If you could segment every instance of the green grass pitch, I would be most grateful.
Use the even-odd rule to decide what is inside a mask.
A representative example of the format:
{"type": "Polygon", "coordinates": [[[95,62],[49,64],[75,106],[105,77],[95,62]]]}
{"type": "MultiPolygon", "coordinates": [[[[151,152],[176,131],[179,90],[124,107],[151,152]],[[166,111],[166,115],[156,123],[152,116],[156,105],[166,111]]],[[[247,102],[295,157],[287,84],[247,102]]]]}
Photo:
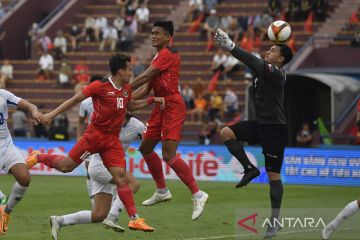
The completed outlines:
{"type": "MultiPolygon", "coordinates": [[[[194,222],[191,220],[192,206],[191,196],[185,186],[179,181],[168,181],[168,186],[171,190],[173,195],[172,201],[149,207],[140,206],[141,202],[152,194],[154,190],[154,183],[149,180],[141,180],[142,186],[135,198],[139,213],[144,217],[148,223],[156,229],[154,233],[135,232],[128,230],[124,233],[117,233],[102,228],[100,224],[81,225],[65,227],[61,229],[59,238],[69,240],[85,239],[89,240],[108,239],[120,239],[173,240],[242,239],[261,239],[260,236],[255,237],[237,236],[236,226],[236,209],[247,207],[251,208],[258,207],[269,208],[268,185],[251,184],[243,189],[234,189],[234,183],[227,183],[199,182],[200,188],[209,193],[210,197],[204,213],[199,220],[194,222]]],[[[84,177],[32,176],[32,182],[27,194],[19,205],[15,208],[11,217],[8,235],[0,236],[0,240],[41,240],[50,239],[49,230],[47,220],[50,215],[59,215],[71,213],[76,211],[90,209],[90,202],[87,196],[84,177]]],[[[283,207],[290,208],[314,208],[321,207],[341,209],[349,202],[359,198],[359,188],[346,187],[298,186],[290,185],[285,185],[283,207]]],[[[0,176],[0,189],[8,195],[14,181],[12,176],[0,176]]],[[[274,239],[304,239],[303,234],[295,233],[294,234],[280,235],[274,239]]],[[[126,227],[129,219],[123,211],[120,218],[120,225],[126,227]]],[[[311,232],[306,239],[320,239],[319,232],[311,232]]],[[[333,239],[345,239],[347,232],[343,231],[342,237],[333,239]]]]}

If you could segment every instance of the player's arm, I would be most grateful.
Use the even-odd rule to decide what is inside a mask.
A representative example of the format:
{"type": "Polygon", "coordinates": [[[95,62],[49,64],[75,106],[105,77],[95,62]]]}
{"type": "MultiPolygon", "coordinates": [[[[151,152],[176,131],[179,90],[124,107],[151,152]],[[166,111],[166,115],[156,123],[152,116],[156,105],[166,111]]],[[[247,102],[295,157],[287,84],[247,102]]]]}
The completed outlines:
{"type": "Polygon", "coordinates": [[[161,70],[152,66],[150,66],[144,73],[133,79],[130,83],[131,87],[133,88],[137,88],[145,83],[146,83],[153,79],[159,74],[161,73],[161,70]]]}
{"type": "Polygon", "coordinates": [[[146,82],[146,83],[137,89],[132,93],[132,99],[136,100],[140,99],[149,94],[150,90],[150,87],[149,82],[146,82]]]}
{"type": "Polygon", "coordinates": [[[62,113],[68,110],[69,109],[82,101],[87,98],[82,91],[81,91],[74,95],[74,96],[63,103],[57,108],[51,112],[47,114],[45,114],[45,123],[48,124],[57,116],[62,113]]]}
{"type": "Polygon", "coordinates": [[[220,29],[217,29],[214,39],[217,43],[218,45],[227,49],[234,57],[248,66],[258,73],[262,72],[264,67],[264,62],[263,60],[258,58],[252,54],[235,45],[235,44],[230,38],[227,33],[226,33],[220,29]]]}
{"type": "Polygon", "coordinates": [[[149,97],[149,98],[141,100],[132,100],[128,103],[127,108],[128,111],[134,111],[145,108],[145,107],[154,103],[160,103],[160,107],[162,110],[165,106],[165,99],[162,97],[149,97]]]}
{"type": "Polygon", "coordinates": [[[21,99],[18,103],[17,107],[20,109],[30,112],[31,115],[34,121],[34,124],[43,123],[44,121],[44,115],[40,112],[39,112],[37,107],[35,105],[24,99],[21,99]]]}

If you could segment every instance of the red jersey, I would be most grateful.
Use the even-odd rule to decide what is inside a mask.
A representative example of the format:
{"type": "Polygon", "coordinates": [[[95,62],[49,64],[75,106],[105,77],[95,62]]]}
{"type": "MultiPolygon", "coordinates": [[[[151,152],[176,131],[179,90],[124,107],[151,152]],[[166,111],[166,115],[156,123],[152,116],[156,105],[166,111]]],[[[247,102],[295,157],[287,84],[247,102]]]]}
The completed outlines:
{"type": "Polygon", "coordinates": [[[175,50],[169,47],[165,47],[158,52],[152,61],[151,66],[161,71],[161,73],[154,78],[150,83],[150,86],[153,88],[155,97],[163,97],[176,94],[179,94],[179,89],[178,85],[180,68],[180,57],[179,53],[175,50]]]}
{"type": "Polygon", "coordinates": [[[128,84],[124,84],[120,89],[116,88],[110,77],[108,82],[96,81],[90,84],[82,90],[83,94],[88,97],[92,97],[93,103],[94,111],[92,115],[91,124],[100,130],[109,133],[113,133],[118,135],[125,117],[126,113],[127,104],[131,99],[131,86],[128,84]]]}

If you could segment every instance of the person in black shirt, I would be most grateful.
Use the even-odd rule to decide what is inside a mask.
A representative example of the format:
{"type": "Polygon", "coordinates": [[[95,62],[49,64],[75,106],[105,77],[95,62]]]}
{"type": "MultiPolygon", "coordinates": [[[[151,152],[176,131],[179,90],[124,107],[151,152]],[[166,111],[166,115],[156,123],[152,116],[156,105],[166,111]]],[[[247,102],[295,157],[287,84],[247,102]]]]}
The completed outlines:
{"type": "Polygon", "coordinates": [[[279,215],[283,192],[283,188],[280,173],[283,160],[284,151],[288,141],[288,129],[283,106],[284,96],[284,87],[286,76],[282,67],[292,60],[292,51],[286,44],[274,44],[265,54],[264,60],[258,58],[237,46],[228,36],[229,35],[218,28],[215,35],[215,40],[217,44],[229,50],[232,55],[252,69],[255,74],[251,87],[249,91],[255,106],[255,120],[247,121],[242,121],[228,127],[223,128],[220,133],[221,138],[231,154],[235,156],[244,168],[244,175],[240,182],[236,185],[236,188],[245,186],[252,180],[260,175],[260,171],[251,163],[246,154],[241,141],[245,141],[251,143],[260,143],[262,148],[265,159],[265,166],[269,179],[271,205],[272,209],[271,224],[268,228],[264,238],[270,238],[275,236],[280,227],[278,224],[274,224],[279,215]]]}

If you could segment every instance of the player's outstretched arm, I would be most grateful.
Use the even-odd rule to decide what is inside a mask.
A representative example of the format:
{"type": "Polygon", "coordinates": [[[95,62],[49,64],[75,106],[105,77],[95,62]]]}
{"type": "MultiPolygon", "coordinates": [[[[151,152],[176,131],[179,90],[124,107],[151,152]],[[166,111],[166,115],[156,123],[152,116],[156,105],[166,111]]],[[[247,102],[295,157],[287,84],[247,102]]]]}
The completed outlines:
{"type": "Polygon", "coordinates": [[[153,67],[154,66],[150,66],[144,73],[133,79],[130,83],[131,87],[133,88],[137,88],[147,82],[148,82],[154,78],[159,74],[161,73],[161,70],[153,67]]]}
{"type": "Polygon", "coordinates": [[[263,71],[264,66],[264,62],[263,60],[258,58],[252,54],[235,45],[235,44],[230,38],[227,33],[221,30],[222,29],[217,29],[216,33],[215,34],[214,41],[220,46],[229,50],[234,57],[248,66],[257,72],[263,71]]]}
{"type": "Polygon", "coordinates": [[[66,101],[59,106],[59,107],[47,114],[45,114],[45,123],[48,124],[57,116],[62,113],[68,110],[69,109],[82,101],[87,98],[83,93],[81,90],[80,92],[75,95],[71,98],[66,101]]]}
{"type": "Polygon", "coordinates": [[[44,123],[45,117],[44,119],[44,115],[40,112],[39,112],[37,107],[33,104],[24,99],[21,99],[18,104],[18,108],[29,112],[31,113],[33,119],[33,123],[36,125],[40,123],[44,123]]]}
{"type": "Polygon", "coordinates": [[[160,103],[160,108],[163,109],[164,109],[165,105],[165,99],[162,97],[149,97],[149,98],[141,100],[132,100],[128,103],[127,108],[128,111],[134,111],[145,108],[145,107],[154,103],[160,103]]]}
{"type": "Polygon", "coordinates": [[[148,94],[149,94],[150,90],[150,86],[148,82],[146,82],[146,83],[137,89],[132,93],[132,98],[133,100],[137,100],[142,98],[148,94]]]}

